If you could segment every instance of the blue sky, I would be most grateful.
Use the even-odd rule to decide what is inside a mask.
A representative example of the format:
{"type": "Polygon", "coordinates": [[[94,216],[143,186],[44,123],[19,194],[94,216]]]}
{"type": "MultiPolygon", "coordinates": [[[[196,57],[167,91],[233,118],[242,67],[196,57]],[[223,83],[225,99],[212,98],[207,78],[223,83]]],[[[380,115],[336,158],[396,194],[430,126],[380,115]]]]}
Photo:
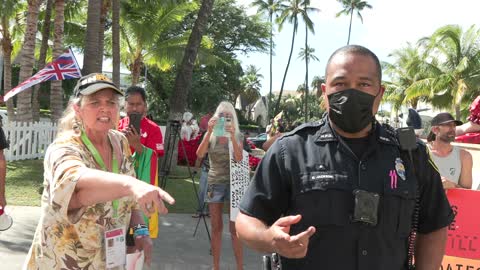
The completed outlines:
{"type": "MultiPolygon", "coordinates": [[[[374,8],[362,11],[363,23],[361,25],[360,19],[354,15],[350,44],[359,44],[371,49],[383,61],[392,61],[387,57],[394,49],[399,49],[408,42],[414,43],[420,38],[431,35],[438,28],[448,24],[459,24],[465,29],[478,22],[478,13],[480,2],[475,0],[405,0],[401,1],[377,0],[368,1],[374,8]]],[[[315,48],[315,54],[321,61],[310,63],[309,74],[309,80],[316,75],[323,75],[327,59],[334,50],[346,44],[348,32],[349,17],[343,16],[336,19],[335,14],[342,9],[340,5],[336,0],[311,0],[312,5],[322,10],[310,15],[315,24],[315,35],[309,34],[309,46],[315,48]]],[[[273,61],[273,91],[278,91],[280,88],[291,45],[292,27],[286,25],[281,32],[277,32],[274,38],[276,45],[273,61]]],[[[304,82],[305,66],[304,62],[298,58],[298,53],[304,46],[305,32],[303,23],[301,20],[296,40],[291,62],[284,89],[288,90],[296,90],[298,86],[304,82]]],[[[244,67],[250,64],[257,66],[264,77],[262,81],[262,95],[268,94],[269,89],[269,54],[251,53],[247,55],[238,55],[244,67]]],[[[247,6],[253,1],[250,0],[237,0],[239,4],[247,6]]],[[[252,14],[256,13],[256,8],[249,8],[247,13],[252,14]]]]}

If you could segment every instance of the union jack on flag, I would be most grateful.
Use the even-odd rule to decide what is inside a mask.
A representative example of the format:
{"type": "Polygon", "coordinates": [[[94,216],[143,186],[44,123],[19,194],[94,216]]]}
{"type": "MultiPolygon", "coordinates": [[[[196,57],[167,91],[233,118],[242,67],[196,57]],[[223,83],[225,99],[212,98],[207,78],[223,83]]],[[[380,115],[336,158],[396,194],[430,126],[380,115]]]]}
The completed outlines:
{"type": "Polygon", "coordinates": [[[28,79],[18,85],[14,88],[7,92],[4,97],[4,101],[6,101],[12,97],[25,90],[39,83],[51,80],[64,80],[77,78],[81,78],[81,73],[80,69],[71,49],[69,49],[62,54],[54,61],[47,64],[44,68],[28,79]]]}

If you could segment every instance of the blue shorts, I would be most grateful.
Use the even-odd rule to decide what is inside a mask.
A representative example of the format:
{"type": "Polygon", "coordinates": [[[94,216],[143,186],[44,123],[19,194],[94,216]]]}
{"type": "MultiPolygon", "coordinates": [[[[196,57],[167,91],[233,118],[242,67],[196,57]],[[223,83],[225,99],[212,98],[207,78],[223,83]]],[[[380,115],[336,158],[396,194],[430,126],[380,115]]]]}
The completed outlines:
{"type": "Polygon", "coordinates": [[[205,201],[208,203],[222,203],[226,201],[230,201],[230,184],[209,184],[208,187],[207,192],[207,196],[205,201]]]}

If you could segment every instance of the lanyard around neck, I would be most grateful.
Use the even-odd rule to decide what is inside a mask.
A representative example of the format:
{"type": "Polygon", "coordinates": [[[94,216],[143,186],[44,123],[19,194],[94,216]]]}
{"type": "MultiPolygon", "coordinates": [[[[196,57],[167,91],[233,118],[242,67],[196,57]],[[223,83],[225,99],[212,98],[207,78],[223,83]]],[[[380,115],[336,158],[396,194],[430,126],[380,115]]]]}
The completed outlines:
{"type": "MultiPolygon", "coordinates": [[[[89,139],[84,132],[82,132],[81,137],[81,139],[93,156],[94,159],[101,168],[101,169],[105,171],[109,171],[106,166],[100,154],[93,144],[89,139]]],[[[112,172],[114,173],[118,173],[118,162],[113,152],[112,155],[112,172]]]]}
{"type": "MultiPolygon", "coordinates": [[[[82,132],[81,135],[81,139],[82,141],[93,156],[94,159],[101,168],[104,171],[108,171],[108,170],[100,154],[93,144],[89,139],[85,133],[86,132],[82,132]]],[[[118,166],[118,162],[115,156],[114,151],[112,151],[112,172],[114,173],[118,173],[119,171],[118,166]]],[[[115,218],[117,216],[118,204],[118,200],[114,200],[113,199],[112,204],[114,210],[114,214],[115,218]]]]}

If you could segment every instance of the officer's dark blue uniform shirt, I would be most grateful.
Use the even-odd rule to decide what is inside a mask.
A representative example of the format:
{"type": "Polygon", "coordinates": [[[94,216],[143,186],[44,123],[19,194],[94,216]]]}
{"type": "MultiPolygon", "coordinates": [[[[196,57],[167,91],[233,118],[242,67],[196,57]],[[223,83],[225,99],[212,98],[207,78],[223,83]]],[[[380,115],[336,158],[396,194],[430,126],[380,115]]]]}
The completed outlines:
{"type": "Polygon", "coordinates": [[[245,214],[259,219],[270,225],[282,216],[301,214],[303,219],[291,228],[290,234],[295,235],[314,225],[316,232],[310,239],[307,255],[302,259],[282,259],[283,270],[319,269],[364,270],[394,270],[407,269],[408,237],[412,228],[416,195],[419,191],[419,216],[415,222],[419,233],[429,233],[446,226],[453,220],[453,214],[443,189],[440,177],[431,160],[424,145],[419,143],[413,154],[416,174],[412,169],[410,159],[400,149],[394,131],[376,123],[368,142],[369,146],[364,154],[358,158],[330,127],[327,115],[320,122],[304,125],[278,139],[263,158],[240,206],[240,210],[245,214]],[[353,221],[354,199],[353,191],[358,189],[378,193],[380,197],[378,211],[378,221],[375,226],[353,221]],[[417,192],[417,177],[419,188],[417,192]]]}

